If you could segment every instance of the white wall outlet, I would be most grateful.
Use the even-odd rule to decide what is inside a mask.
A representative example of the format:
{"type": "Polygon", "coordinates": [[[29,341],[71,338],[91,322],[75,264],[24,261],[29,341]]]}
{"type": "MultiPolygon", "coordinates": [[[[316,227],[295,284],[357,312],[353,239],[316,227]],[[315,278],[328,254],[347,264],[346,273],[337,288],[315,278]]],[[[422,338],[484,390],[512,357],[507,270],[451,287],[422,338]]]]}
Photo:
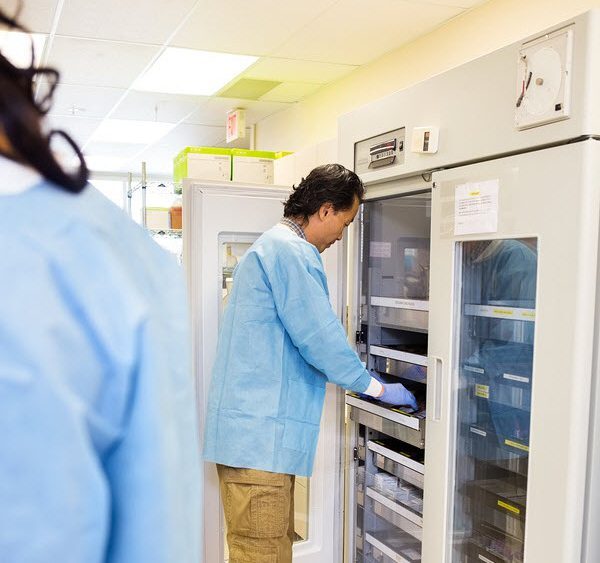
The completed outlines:
{"type": "Polygon", "coordinates": [[[420,153],[431,154],[436,153],[438,149],[439,133],[439,127],[417,127],[413,129],[412,135],[411,150],[414,153],[420,153]]]}

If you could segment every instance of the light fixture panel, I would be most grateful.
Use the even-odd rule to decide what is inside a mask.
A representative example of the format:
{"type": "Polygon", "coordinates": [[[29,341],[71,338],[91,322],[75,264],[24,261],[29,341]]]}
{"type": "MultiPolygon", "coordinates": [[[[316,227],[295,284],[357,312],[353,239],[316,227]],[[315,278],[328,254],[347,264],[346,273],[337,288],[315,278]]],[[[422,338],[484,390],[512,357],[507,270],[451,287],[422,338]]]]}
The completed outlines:
{"type": "Polygon", "coordinates": [[[199,95],[209,96],[213,95],[256,61],[257,57],[252,56],[194,50],[181,48],[170,47],[165,49],[157,59],[132,85],[133,90],[158,92],[176,94],[199,95]]]}

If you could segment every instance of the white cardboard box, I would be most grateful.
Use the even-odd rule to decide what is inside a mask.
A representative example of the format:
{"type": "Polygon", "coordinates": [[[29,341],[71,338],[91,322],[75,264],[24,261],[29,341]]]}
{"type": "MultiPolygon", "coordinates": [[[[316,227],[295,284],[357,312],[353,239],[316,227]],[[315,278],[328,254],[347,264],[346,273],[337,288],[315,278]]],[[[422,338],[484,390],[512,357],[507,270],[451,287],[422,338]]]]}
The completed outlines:
{"type": "Polygon", "coordinates": [[[248,156],[240,156],[232,155],[232,180],[235,182],[243,182],[263,184],[274,184],[274,159],[248,156]]]}
{"type": "Polygon", "coordinates": [[[190,153],[186,155],[188,160],[187,167],[187,178],[230,182],[231,178],[231,157],[228,155],[216,155],[208,154],[190,153]]]}

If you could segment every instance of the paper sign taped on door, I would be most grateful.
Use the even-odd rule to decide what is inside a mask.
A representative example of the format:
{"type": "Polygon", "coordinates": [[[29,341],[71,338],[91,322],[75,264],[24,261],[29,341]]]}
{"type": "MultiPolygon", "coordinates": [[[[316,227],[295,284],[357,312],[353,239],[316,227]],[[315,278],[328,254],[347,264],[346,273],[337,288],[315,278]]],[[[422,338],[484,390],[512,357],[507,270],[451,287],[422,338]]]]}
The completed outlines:
{"type": "Polygon", "coordinates": [[[457,185],[455,189],[455,220],[454,235],[460,235],[497,232],[498,227],[498,203],[499,179],[457,185]]]}
{"type": "Polygon", "coordinates": [[[389,258],[391,257],[391,242],[376,242],[370,241],[370,257],[389,258]]]}

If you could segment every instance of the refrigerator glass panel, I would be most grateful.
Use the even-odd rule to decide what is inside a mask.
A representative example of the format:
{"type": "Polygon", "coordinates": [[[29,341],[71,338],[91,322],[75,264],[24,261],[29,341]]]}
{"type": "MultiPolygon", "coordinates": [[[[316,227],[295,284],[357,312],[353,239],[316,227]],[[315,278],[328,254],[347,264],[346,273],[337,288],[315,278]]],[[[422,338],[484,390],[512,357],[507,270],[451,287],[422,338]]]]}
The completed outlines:
{"type": "Polygon", "coordinates": [[[377,370],[385,381],[392,382],[400,381],[414,393],[424,416],[425,387],[427,372],[427,337],[429,298],[429,271],[431,215],[431,194],[427,192],[364,203],[362,214],[362,260],[361,335],[363,347],[358,346],[368,367],[377,370]]]}
{"type": "Polygon", "coordinates": [[[537,252],[537,239],[506,239],[490,241],[472,241],[460,243],[459,247],[460,319],[457,333],[458,367],[457,442],[453,529],[453,562],[484,561],[519,563],[523,561],[526,512],[532,372],[534,344],[537,252]]]}

